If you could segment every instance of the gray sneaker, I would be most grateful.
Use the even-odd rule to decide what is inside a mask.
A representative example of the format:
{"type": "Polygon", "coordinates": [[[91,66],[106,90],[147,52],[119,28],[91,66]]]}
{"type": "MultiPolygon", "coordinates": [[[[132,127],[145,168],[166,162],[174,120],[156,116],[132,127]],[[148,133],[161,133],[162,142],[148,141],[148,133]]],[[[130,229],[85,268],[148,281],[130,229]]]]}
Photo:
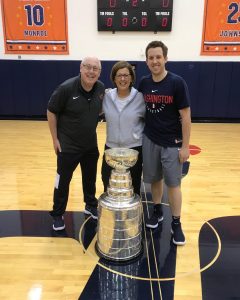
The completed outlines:
{"type": "Polygon", "coordinates": [[[172,240],[175,245],[185,245],[186,242],[184,234],[181,227],[181,223],[177,224],[172,223],[172,231],[171,229],[172,236],[172,240]]]}
{"type": "Polygon", "coordinates": [[[53,228],[55,231],[59,231],[65,229],[64,217],[62,216],[55,216],[57,217],[53,217],[53,228]]]}
{"type": "Polygon", "coordinates": [[[155,229],[156,228],[161,224],[163,220],[163,216],[162,213],[156,213],[156,211],[154,211],[150,218],[147,219],[146,224],[145,224],[147,228],[155,229]]]}
{"type": "Polygon", "coordinates": [[[88,205],[86,205],[85,208],[84,213],[88,215],[91,215],[92,218],[96,220],[98,219],[98,214],[97,207],[92,206],[88,205]]]}

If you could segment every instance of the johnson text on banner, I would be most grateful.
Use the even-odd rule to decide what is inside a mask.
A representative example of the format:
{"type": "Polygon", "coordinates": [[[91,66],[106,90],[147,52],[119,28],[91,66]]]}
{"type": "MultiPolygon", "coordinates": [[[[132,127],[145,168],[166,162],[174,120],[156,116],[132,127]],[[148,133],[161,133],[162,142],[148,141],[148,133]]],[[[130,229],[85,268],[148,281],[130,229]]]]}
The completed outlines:
{"type": "Polygon", "coordinates": [[[201,55],[215,55],[213,56],[222,55],[240,55],[240,1],[226,0],[205,0],[203,31],[202,40],[201,55]]]}
{"type": "Polygon", "coordinates": [[[2,0],[2,13],[5,44],[5,53],[10,54],[68,54],[68,42],[67,19],[67,13],[66,0],[2,0]]]}

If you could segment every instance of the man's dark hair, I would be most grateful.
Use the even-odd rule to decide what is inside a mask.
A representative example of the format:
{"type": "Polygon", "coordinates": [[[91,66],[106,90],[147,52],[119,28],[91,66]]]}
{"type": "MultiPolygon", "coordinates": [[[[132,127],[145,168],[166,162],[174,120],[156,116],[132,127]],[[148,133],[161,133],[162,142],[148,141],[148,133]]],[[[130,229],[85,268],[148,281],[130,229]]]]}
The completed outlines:
{"type": "Polygon", "coordinates": [[[161,41],[153,41],[149,43],[146,48],[145,53],[147,59],[148,57],[148,50],[151,48],[155,48],[159,47],[162,48],[164,58],[166,58],[168,53],[168,49],[166,45],[161,41]]]}

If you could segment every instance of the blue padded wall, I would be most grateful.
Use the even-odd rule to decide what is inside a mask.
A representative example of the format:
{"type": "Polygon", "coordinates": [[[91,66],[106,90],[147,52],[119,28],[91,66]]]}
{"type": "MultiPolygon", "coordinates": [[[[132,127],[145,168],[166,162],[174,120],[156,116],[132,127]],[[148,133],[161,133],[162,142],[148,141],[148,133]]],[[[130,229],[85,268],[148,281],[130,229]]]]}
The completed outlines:
{"type": "MultiPolygon", "coordinates": [[[[79,61],[46,61],[0,60],[0,118],[46,118],[46,109],[48,100],[51,94],[58,84],[71,77],[76,76],[79,72],[79,61]]],[[[198,61],[178,62],[171,61],[167,63],[167,69],[180,75],[185,79],[189,87],[191,99],[192,118],[203,120],[223,120],[230,121],[235,120],[240,121],[240,99],[239,92],[240,62],[203,62],[198,61]]],[[[113,87],[109,77],[111,69],[115,61],[102,61],[102,71],[100,79],[105,83],[106,87],[113,87]]],[[[145,62],[141,61],[130,61],[135,67],[137,79],[135,86],[137,87],[141,77],[145,75],[149,72],[145,62]]]]}
{"type": "Polygon", "coordinates": [[[230,88],[229,95],[228,110],[226,116],[226,117],[231,118],[240,118],[240,63],[234,63],[236,64],[232,64],[232,70],[230,88]]]}

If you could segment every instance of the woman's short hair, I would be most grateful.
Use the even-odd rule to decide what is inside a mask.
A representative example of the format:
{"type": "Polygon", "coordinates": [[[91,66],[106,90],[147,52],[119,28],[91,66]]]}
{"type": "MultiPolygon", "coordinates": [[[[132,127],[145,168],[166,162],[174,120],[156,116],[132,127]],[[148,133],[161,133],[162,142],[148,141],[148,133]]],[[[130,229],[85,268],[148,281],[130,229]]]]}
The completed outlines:
{"type": "Polygon", "coordinates": [[[128,69],[131,76],[132,81],[130,85],[130,87],[134,85],[136,77],[134,69],[132,65],[126,61],[118,61],[118,62],[114,64],[111,71],[110,78],[113,84],[115,85],[115,83],[116,73],[117,73],[119,69],[127,68],[128,69]]]}

